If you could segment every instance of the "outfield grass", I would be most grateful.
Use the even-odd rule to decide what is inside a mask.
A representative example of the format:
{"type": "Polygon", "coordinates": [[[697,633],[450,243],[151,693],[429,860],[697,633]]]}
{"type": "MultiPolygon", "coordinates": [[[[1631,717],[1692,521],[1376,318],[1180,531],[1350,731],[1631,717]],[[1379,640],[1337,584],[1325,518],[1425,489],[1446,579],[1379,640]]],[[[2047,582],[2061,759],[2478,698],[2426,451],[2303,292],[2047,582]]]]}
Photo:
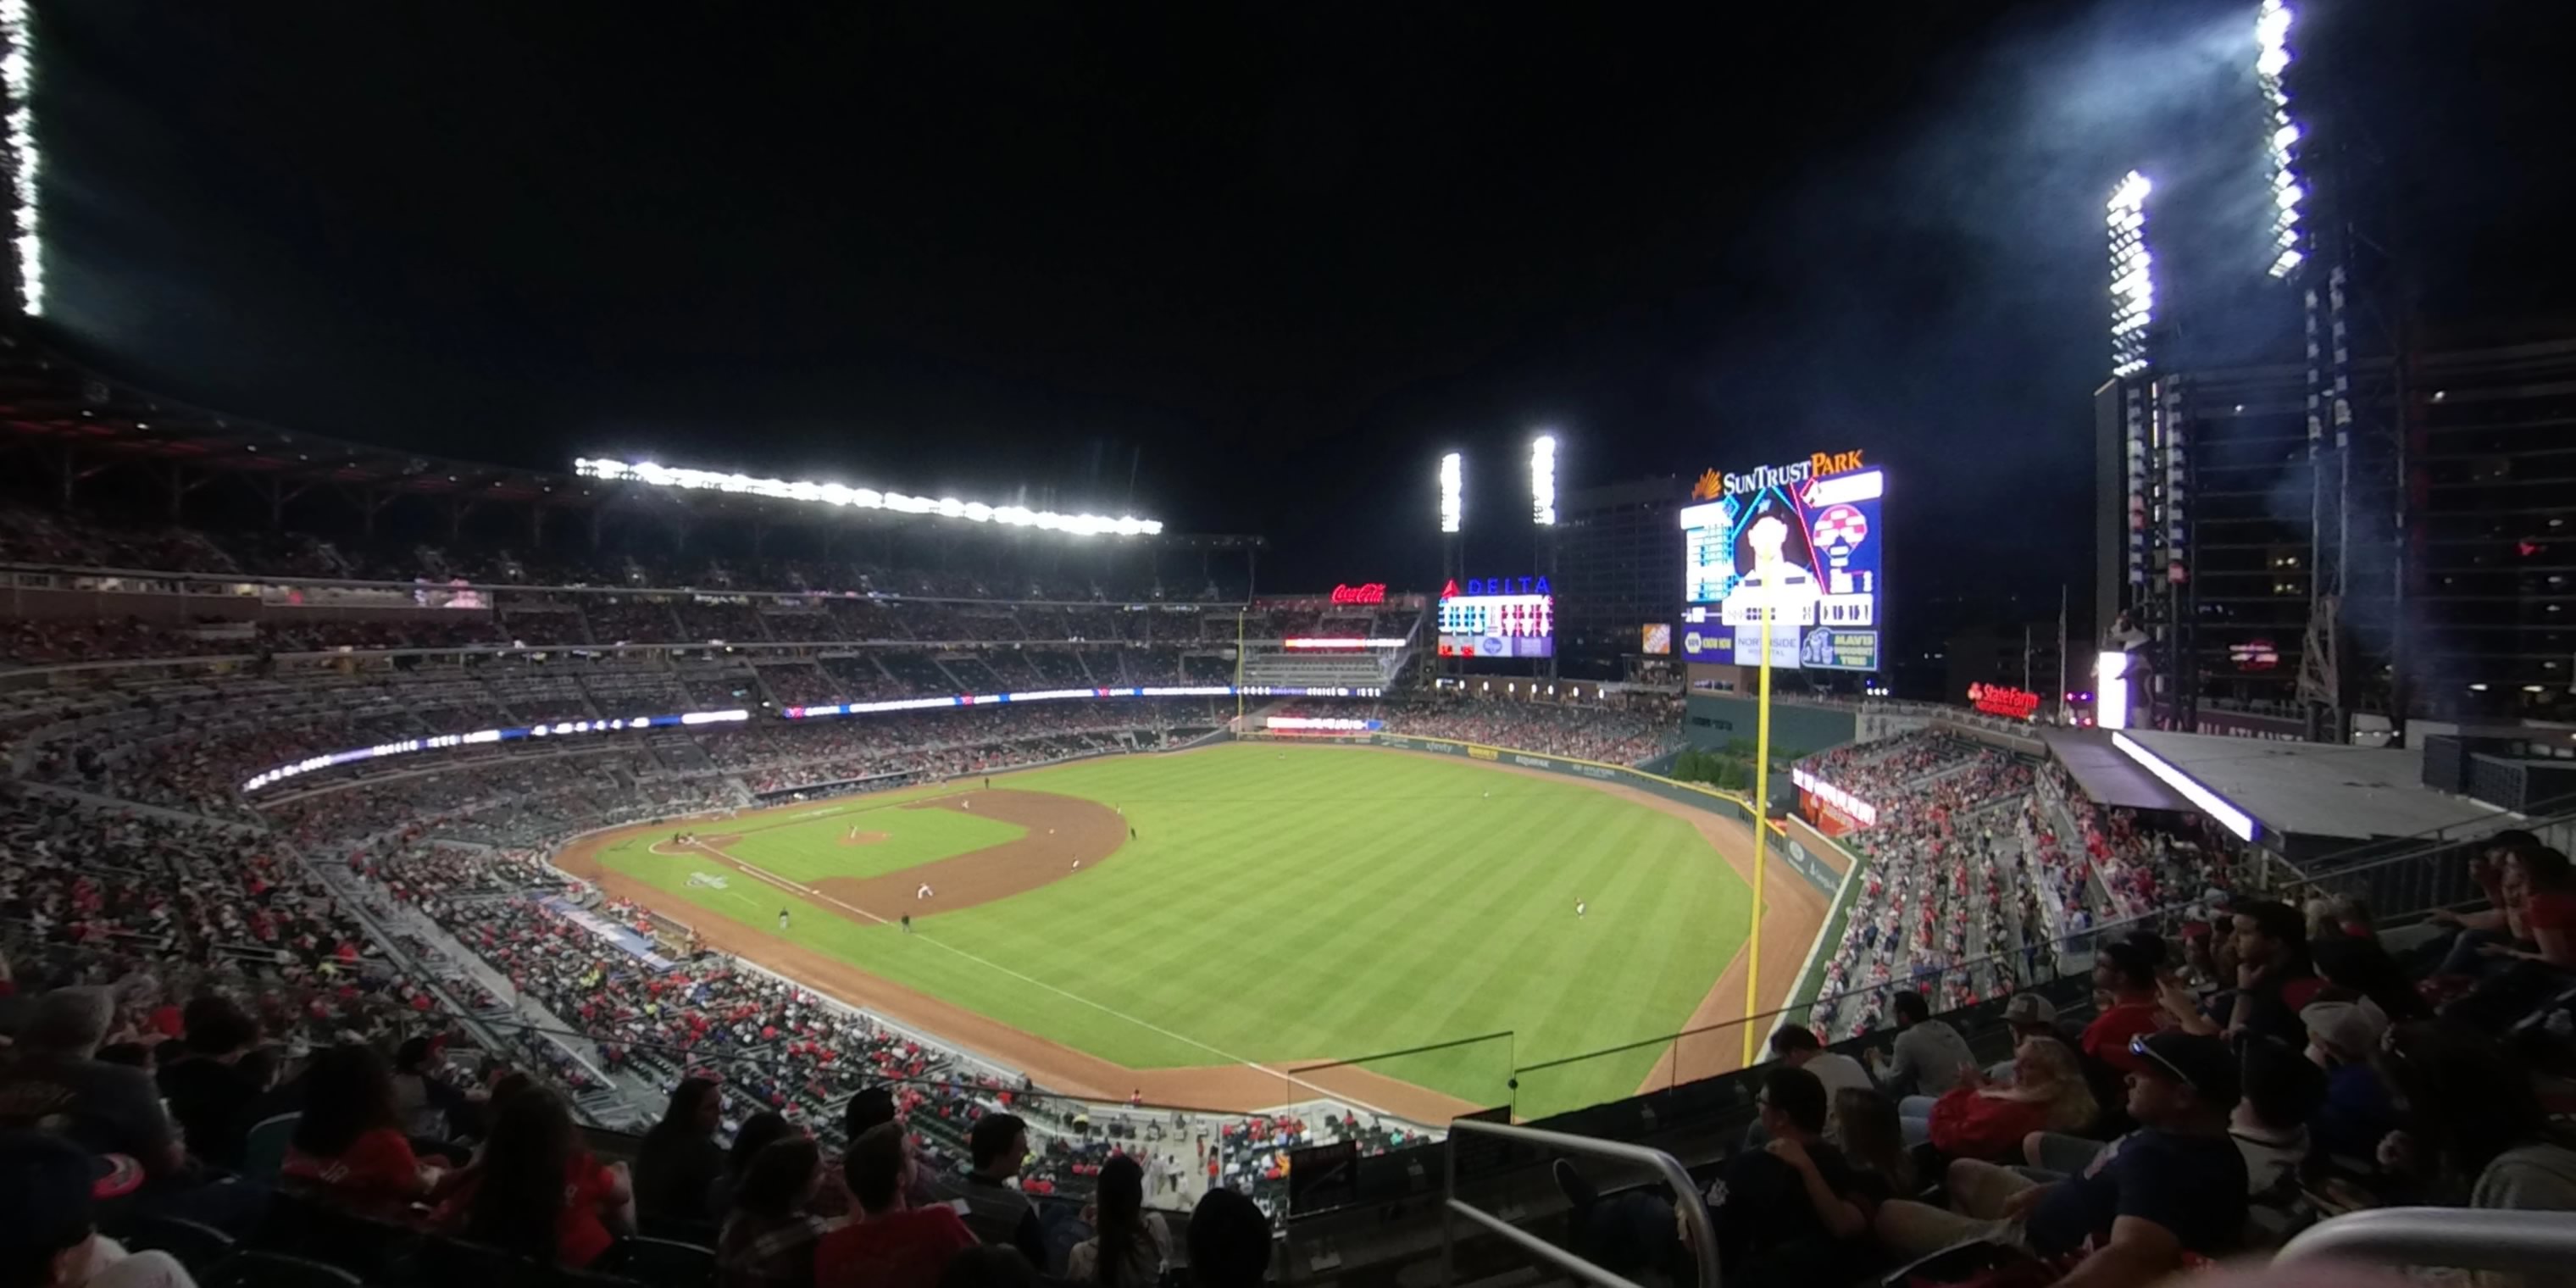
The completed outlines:
{"type": "MultiPolygon", "coordinates": [[[[1509,1069],[1680,1030],[1746,936],[1750,890],[1689,823],[1587,786],[1510,774],[1466,762],[1351,747],[1227,745],[1178,756],[1108,758],[1010,778],[1007,786],[1082,796],[1122,808],[1139,835],[1114,860],[1012,899],[918,919],[919,935],[854,922],[823,905],[798,908],[786,937],[1025,1030],[1136,1068],[1256,1062],[1274,1066],[1376,1054],[1506,1030],[1512,1038],[1370,1066],[1477,1103],[1503,1103],[1509,1069]]],[[[991,822],[945,811],[878,810],[855,817],[896,839],[867,848],[840,845],[850,815],[757,833],[746,859],[786,874],[838,875],[896,845],[929,857],[958,852],[950,826],[991,822]]],[[[777,909],[804,901],[731,872],[724,891],[687,885],[689,872],[716,866],[625,851],[605,858],[718,914],[774,934],[777,909]]],[[[1522,1105],[1524,1115],[1631,1095],[1658,1053],[1650,1049],[1594,1061],[1550,1080],[1549,1105],[1522,1105]]]]}

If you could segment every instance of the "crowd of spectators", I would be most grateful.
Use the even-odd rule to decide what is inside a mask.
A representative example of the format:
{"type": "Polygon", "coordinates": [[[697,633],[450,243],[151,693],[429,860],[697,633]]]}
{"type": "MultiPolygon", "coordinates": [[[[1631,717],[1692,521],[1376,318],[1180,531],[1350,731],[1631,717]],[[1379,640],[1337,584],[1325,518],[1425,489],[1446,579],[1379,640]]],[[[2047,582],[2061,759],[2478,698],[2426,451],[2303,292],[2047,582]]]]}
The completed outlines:
{"type": "MultiPolygon", "coordinates": [[[[443,583],[462,579],[479,586],[690,587],[709,595],[736,592],[893,595],[985,600],[1045,600],[1070,602],[1227,603],[1241,601],[1243,588],[1208,577],[1169,584],[1153,574],[1142,547],[1130,568],[1106,556],[1091,570],[1006,566],[1017,556],[988,549],[984,567],[900,568],[849,558],[751,558],[706,554],[686,558],[650,551],[531,550],[513,547],[371,541],[355,530],[337,533],[219,532],[173,525],[124,525],[100,517],[0,506],[0,561],[63,568],[443,583]]],[[[943,564],[968,552],[952,548],[943,551],[943,564]]]]}
{"type": "Polygon", "coordinates": [[[1607,763],[1634,765],[1654,760],[1683,747],[1681,701],[1663,694],[1611,697],[1591,701],[1500,698],[1444,692],[1375,702],[1289,703],[1270,715],[1379,720],[1387,733],[1440,738],[1607,763]]]}
{"type": "Polygon", "coordinates": [[[2051,762],[2040,773],[2037,792],[2061,827],[2072,826],[2071,835],[2054,829],[2040,838],[2052,865],[2070,864],[2079,882],[2089,877],[2102,891],[2107,917],[2123,920],[2138,917],[2163,906],[2223,892],[2228,886],[2224,849],[2205,822],[2196,828],[2197,836],[2177,836],[2166,830],[2141,828],[2135,810],[2104,808],[2090,800],[2063,767],[2051,762]]]}
{"type": "MultiPolygon", "coordinates": [[[[2063,1015],[2039,993],[2016,993],[2000,1015],[2012,1058],[1981,1066],[1966,1037],[1914,991],[1895,998],[1895,1033],[1857,1044],[1866,1061],[1824,1048],[1811,1030],[1787,1026],[1773,1035],[1751,1139],[1717,1169],[1708,1210],[1726,1283],[2145,1284],[2225,1258],[2257,1257],[2309,1223],[2370,1207],[2422,1206],[2576,1213],[2576,1136],[2564,1121],[2576,1095],[2576,880],[2564,855],[2525,832],[2501,832],[2474,855],[2428,850],[2426,864],[2466,864],[2483,900],[2416,925],[2379,925],[2350,903],[2311,908],[2215,889],[2173,938],[2133,925],[2105,929],[2095,950],[2092,999],[2063,1015]]],[[[1663,1198],[1602,1194],[1580,1168],[1559,1164],[1576,1250],[1617,1273],[1685,1267],[1688,1249],[1663,1198]]]]}
{"type": "Polygon", "coordinates": [[[1376,1155],[1399,1150],[1429,1139],[1420,1129],[1388,1123],[1344,1107],[1339,1113],[1321,1113],[1311,1117],[1290,1113],[1253,1115],[1222,1125],[1209,1164],[1212,1181],[1250,1196],[1265,1213],[1285,1219],[1291,1151],[1346,1141],[1356,1142],[1361,1154],[1376,1155]]]}
{"type": "Polygon", "coordinates": [[[2028,852],[2014,828],[2030,798],[2030,768],[2010,756],[1933,731],[1920,730],[1811,759],[1807,767],[1874,801],[1877,825],[1850,835],[1867,861],[1842,940],[1827,959],[1823,986],[1809,1022],[1837,1035],[1866,1033],[1882,1025],[1890,990],[1900,987],[1922,990],[1942,1009],[1967,1006],[2009,991],[2048,968],[2054,956],[2031,892],[2028,852]]]}

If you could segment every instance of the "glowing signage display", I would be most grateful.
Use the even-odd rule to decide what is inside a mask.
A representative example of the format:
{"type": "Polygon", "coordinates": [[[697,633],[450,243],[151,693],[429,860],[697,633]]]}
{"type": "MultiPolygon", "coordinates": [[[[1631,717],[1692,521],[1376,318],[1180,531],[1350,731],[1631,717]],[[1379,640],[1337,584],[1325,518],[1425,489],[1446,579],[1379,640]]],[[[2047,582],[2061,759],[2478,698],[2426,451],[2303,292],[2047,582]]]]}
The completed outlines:
{"type": "Polygon", "coordinates": [[[1487,658],[1545,658],[1553,655],[1553,597],[1547,577],[1470,578],[1445,584],[1438,605],[1439,655],[1446,657],[1487,658]]]}
{"type": "Polygon", "coordinates": [[[1380,686],[1347,686],[1197,685],[1193,686],[1129,686],[981,694],[970,694],[786,707],[780,712],[785,719],[794,720],[1052,701],[1182,697],[1282,697],[1381,698],[1385,692],[1380,686]]]}
{"type": "Polygon", "coordinates": [[[1874,827],[1877,821],[1877,812],[1874,805],[1810,773],[1805,769],[1792,766],[1792,779],[1795,787],[1833,806],[1866,827],[1874,827]]]}
{"type": "Polygon", "coordinates": [[[2126,651],[2105,650],[2098,653],[2095,671],[2097,679],[2096,722],[2099,727],[2114,730],[2128,728],[2130,721],[2130,682],[2128,676],[2130,656],[2126,651]]]}
{"type": "Polygon", "coordinates": [[[1876,672],[1882,665],[1880,576],[1885,538],[1881,510],[1885,487],[1883,470],[1863,467],[1860,451],[1844,451],[1741,473],[1705,472],[1692,490],[1695,501],[1678,514],[1684,538],[1682,653],[1686,660],[1758,665],[1762,624],[1767,616],[1772,628],[1772,667],[1876,672]]]}
{"type": "Polygon", "coordinates": [[[1282,648],[1290,650],[1319,650],[1342,651],[1367,650],[1389,650],[1403,648],[1407,642],[1403,637],[1292,637],[1282,641],[1282,648]]]}
{"type": "Polygon", "coordinates": [[[2256,820],[2185,772],[2135,741],[2125,733],[2113,733],[2114,746],[2200,808],[2229,832],[2245,842],[2254,842],[2260,829],[2256,820]]]}
{"type": "Polygon", "coordinates": [[[1971,683],[1966,696],[1971,706],[1978,711],[2008,718],[2026,720],[2031,718],[2043,701],[2040,694],[2004,685],[1971,683]]]}
{"type": "Polygon", "coordinates": [[[1669,623],[1651,623],[1641,626],[1641,653],[1647,655],[1669,655],[1673,650],[1673,626],[1669,623]]]}
{"type": "Polygon", "coordinates": [[[1357,585],[1337,584],[1330,593],[1330,603],[1337,605],[1380,605],[1385,603],[1387,595],[1386,583],[1370,582],[1357,585]]]}
{"type": "Polygon", "coordinates": [[[1369,732],[1384,729],[1384,721],[1377,719],[1318,717],[1273,716],[1266,718],[1266,727],[1273,731],[1296,732],[1345,733],[1369,732]]]}

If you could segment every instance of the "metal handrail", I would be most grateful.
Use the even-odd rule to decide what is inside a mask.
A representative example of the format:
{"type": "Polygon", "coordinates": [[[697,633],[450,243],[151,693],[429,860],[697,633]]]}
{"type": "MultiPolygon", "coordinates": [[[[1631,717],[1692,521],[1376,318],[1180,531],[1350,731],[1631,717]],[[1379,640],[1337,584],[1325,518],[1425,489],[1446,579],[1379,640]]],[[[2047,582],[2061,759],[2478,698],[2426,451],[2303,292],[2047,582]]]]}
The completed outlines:
{"type": "Polygon", "coordinates": [[[2358,1211],[2328,1219],[2296,1235],[2275,1255],[2275,1265],[2338,1257],[2395,1265],[2420,1265],[2484,1271],[2536,1273],[2561,1271],[2576,1260],[2576,1222],[2563,1212],[2409,1207],[2358,1211]]]}
{"type": "Polygon", "coordinates": [[[1635,1282],[1604,1269],[1456,1198],[1456,1153],[1461,1135],[1491,1136],[1572,1154],[1652,1167],[1674,1191],[1697,1263],[1699,1288],[1720,1288],[1715,1229],[1688,1173],[1670,1153],[1639,1145],[1473,1119],[1454,1119],[1443,1147],[1442,1284],[1456,1284],[1454,1216],[1465,1218],[1524,1251],[1601,1288],[1643,1288],[1635,1282]]]}

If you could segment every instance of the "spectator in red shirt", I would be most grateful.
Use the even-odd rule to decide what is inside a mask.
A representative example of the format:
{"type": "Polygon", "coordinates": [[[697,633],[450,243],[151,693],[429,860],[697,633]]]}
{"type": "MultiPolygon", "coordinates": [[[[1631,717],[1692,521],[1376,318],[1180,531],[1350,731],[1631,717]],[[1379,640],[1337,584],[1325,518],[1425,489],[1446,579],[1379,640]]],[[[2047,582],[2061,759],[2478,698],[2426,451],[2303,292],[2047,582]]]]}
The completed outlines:
{"type": "Polygon", "coordinates": [[[460,1232],[464,1237],[547,1263],[576,1268],[592,1264],[614,1241],[614,1232],[634,1229],[633,1188],[622,1165],[603,1166],[581,1145],[564,1102],[548,1089],[529,1087],[500,1100],[492,1134],[458,1190],[433,1218],[433,1223],[460,1232]]]}
{"type": "Polygon", "coordinates": [[[977,1245],[974,1237],[952,1209],[943,1205],[915,1210],[907,1198],[917,1169],[910,1142],[899,1124],[887,1123],[871,1129],[851,1145],[845,1167],[860,1217],[824,1238],[816,1254],[817,1288],[933,1288],[952,1257],[977,1245]]]}
{"type": "Polygon", "coordinates": [[[2138,1071],[2144,1059],[2130,1051],[2132,1039],[2161,1029],[2163,1008],[2159,998],[2157,971],[2163,959],[2162,942],[2151,934],[2142,933],[2098,946],[2093,970],[2096,988],[2109,995],[2109,1001],[2082,1033],[2082,1053],[2124,1074],[2138,1071]]]}
{"type": "Polygon", "coordinates": [[[2520,889],[2523,939],[2529,946],[2488,945],[2483,951],[2492,956],[2506,956],[2563,969],[2576,969],[2576,877],[2564,852],[2541,846],[2515,851],[2507,860],[2506,889],[2520,889]]]}
{"type": "Polygon", "coordinates": [[[284,1176],[358,1211],[378,1215],[398,1215],[411,1201],[427,1196],[437,1172],[418,1161],[400,1126],[390,1065],[373,1047],[354,1044],[331,1047],[318,1054],[304,1077],[304,1103],[283,1162],[284,1176]]]}
{"type": "MultiPolygon", "coordinates": [[[[1951,1158],[2003,1159],[2020,1149],[2026,1136],[2043,1130],[2075,1135],[2093,1126],[2099,1107],[2082,1077],[2072,1051],[2054,1037],[2025,1037],[2015,1055],[2013,1080],[2007,1084],[1986,1084],[1983,1071],[1970,1066],[1959,1085],[1923,1109],[1921,1135],[1951,1158]]],[[[1923,1098],[1911,1096],[1900,1109],[1912,1108],[1923,1098]]]]}

